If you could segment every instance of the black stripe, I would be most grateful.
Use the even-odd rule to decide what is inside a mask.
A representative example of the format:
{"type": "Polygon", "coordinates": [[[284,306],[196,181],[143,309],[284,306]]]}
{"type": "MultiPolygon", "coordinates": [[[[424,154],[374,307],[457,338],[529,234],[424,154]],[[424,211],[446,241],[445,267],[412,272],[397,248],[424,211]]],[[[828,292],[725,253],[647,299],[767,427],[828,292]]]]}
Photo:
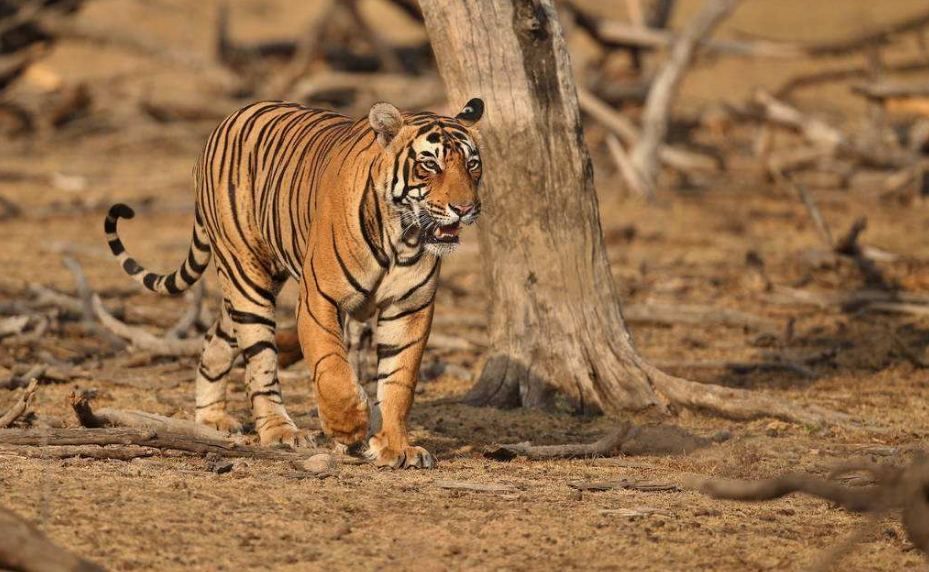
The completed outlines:
{"type": "Polygon", "coordinates": [[[413,346],[421,341],[421,339],[416,339],[408,343],[401,346],[399,346],[388,344],[378,344],[376,350],[378,360],[390,358],[399,354],[413,346]]]}
{"type": "Polygon", "coordinates": [[[187,261],[189,266],[198,274],[202,274],[207,267],[208,261],[202,264],[197,261],[192,248],[189,252],[187,261]]]}
{"type": "Polygon", "coordinates": [[[159,277],[157,274],[151,273],[147,273],[143,278],[143,282],[144,286],[150,290],[157,292],[155,284],[159,277]]]}
{"type": "Polygon", "coordinates": [[[181,278],[185,283],[187,287],[191,286],[197,281],[198,277],[193,276],[188,272],[186,264],[182,264],[178,272],[179,272],[181,278]]]}
{"type": "Polygon", "coordinates": [[[196,231],[193,234],[192,241],[193,245],[199,250],[205,252],[210,252],[211,248],[209,242],[205,243],[200,241],[196,231]]]}
{"type": "Polygon", "coordinates": [[[215,375],[210,375],[201,364],[199,368],[199,373],[206,379],[211,382],[215,382],[220,380],[224,377],[230,372],[233,367],[233,364],[230,364],[228,368],[219,373],[215,375]]]}
{"type": "Polygon", "coordinates": [[[260,341],[243,349],[242,352],[243,356],[246,361],[262,352],[266,350],[270,350],[277,353],[277,349],[273,341],[260,341]]]}
{"type": "Polygon", "coordinates": [[[395,374],[403,369],[402,367],[400,368],[394,369],[394,370],[388,373],[380,373],[373,379],[376,381],[380,381],[388,378],[395,374]]]}
{"type": "Polygon", "coordinates": [[[403,301],[411,296],[419,289],[428,283],[432,278],[436,272],[439,266],[439,262],[437,259],[434,263],[432,268],[428,274],[423,280],[408,291],[402,296],[396,301],[398,302],[403,301]]]}
{"type": "Polygon", "coordinates": [[[131,275],[135,275],[143,271],[143,268],[132,258],[127,258],[123,264],[123,268],[127,273],[131,275]]]}
{"type": "Polygon", "coordinates": [[[175,272],[167,276],[164,282],[164,285],[167,291],[171,294],[177,294],[183,292],[183,290],[177,287],[176,281],[177,273],[175,272]]]}
{"type": "Polygon", "coordinates": [[[230,313],[230,316],[233,321],[240,324],[257,324],[266,326],[274,329],[277,323],[273,320],[253,313],[240,311],[232,309],[230,313]]]}
{"type": "Polygon", "coordinates": [[[110,248],[113,255],[118,256],[126,251],[120,239],[116,238],[109,241],[108,242],[110,248]]]}
{"type": "Polygon", "coordinates": [[[230,346],[235,347],[237,346],[237,339],[223,330],[217,325],[216,335],[221,339],[227,342],[230,346]]]}
{"type": "Polygon", "coordinates": [[[434,303],[435,297],[435,292],[433,295],[427,302],[420,306],[406,310],[390,316],[378,316],[378,323],[392,321],[400,319],[419,312],[429,307],[434,303]]]}
{"type": "Polygon", "coordinates": [[[351,273],[344,262],[339,252],[336,240],[335,234],[332,235],[333,248],[338,263],[346,279],[352,287],[366,298],[370,295],[370,291],[363,287],[360,283],[351,273]]]}

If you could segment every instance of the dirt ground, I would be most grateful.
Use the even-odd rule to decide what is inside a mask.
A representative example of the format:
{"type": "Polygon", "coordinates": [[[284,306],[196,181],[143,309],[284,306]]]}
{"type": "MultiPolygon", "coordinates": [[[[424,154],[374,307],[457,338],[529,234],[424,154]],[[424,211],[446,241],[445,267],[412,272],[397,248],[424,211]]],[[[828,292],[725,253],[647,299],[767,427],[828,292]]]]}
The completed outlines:
{"type": "MultiPolygon", "coordinates": [[[[789,191],[764,181],[748,158],[751,133],[732,133],[731,146],[744,154],[725,175],[692,190],[663,190],[656,205],[627,201],[610,161],[595,150],[602,225],[623,305],[688,304],[735,310],[769,318],[779,327],[774,336],[729,326],[630,324],[640,352],[655,362],[803,360],[813,377],[786,371],[737,371],[679,365],[668,370],[691,379],[745,388],[842,412],[881,425],[880,431],[806,427],[764,419],[737,423],[688,409],[670,418],[647,412],[627,417],[636,425],[674,425],[718,441],[687,455],[627,455],[624,467],[597,460],[500,462],[481,456],[487,445],[525,441],[547,444],[594,441],[619,420],[575,417],[565,412],[479,410],[454,402],[470,388],[483,363],[481,352],[428,351],[423,364],[461,365],[420,384],[412,416],[413,437],[440,459],[435,471],[392,472],[345,464],[328,480],[298,479],[287,463],[245,460],[219,475],[207,459],[171,455],[132,461],[30,459],[0,452],[0,503],[34,522],[56,542],[113,570],[257,571],[352,570],[804,570],[865,520],[818,500],[795,496],[762,505],[715,501],[691,490],[578,492],[568,483],[629,478],[679,485],[686,475],[755,479],[797,470],[823,476],[834,466],[857,458],[900,465],[929,435],[929,374],[905,359],[893,336],[920,352],[929,344],[929,317],[844,311],[787,301],[765,286],[756,261],[772,285],[828,294],[863,289],[864,277],[849,261],[823,261],[821,243],[801,203],[789,191]],[[438,480],[510,484],[518,490],[499,494],[439,489],[438,480]],[[636,507],[661,509],[657,515],[631,519],[608,511],[636,507]]],[[[105,250],[102,222],[108,204],[121,200],[137,207],[137,218],[120,226],[126,246],[141,263],[154,270],[171,270],[186,253],[192,219],[190,168],[212,122],[159,125],[140,118],[119,95],[149,90],[152,97],[183,97],[195,80],[127,56],[64,42],[48,58],[48,67],[69,78],[93,79],[98,102],[92,116],[65,131],[0,143],[0,194],[24,208],[22,215],[1,221],[0,267],[6,280],[26,280],[74,293],[74,282],[61,263],[63,251],[82,262],[91,287],[125,312],[126,321],[166,329],[185,311],[185,299],[160,298],[137,289],[105,250]]],[[[72,321],[29,343],[0,339],[0,370],[38,362],[77,364],[73,381],[41,386],[35,407],[40,416],[75,424],[65,400],[72,391],[95,390],[95,404],[192,418],[195,359],[163,359],[138,367],[72,321]]],[[[862,242],[899,256],[877,265],[888,281],[906,293],[929,294],[929,225],[920,199],[900,200],[825,186],[813,191],[834,234],[841,234],[862,214],[869,220],[862,242]]],[[[828,37],[919,8],[916,1],[843,0],[844,9],[823,13],[813,2],[749,2],[730,27],[782,38],[811,39],[814,15],[828,37]]],[[[214,3],[100,1],[83,18],[175,38],[184,46],[205,51],[214,3]]],[[[462,249],[444,264],[434,332],[483,340],[484,328],[455,325],[457,316],[484,316],[487,303],[475,230],[464,233],[462,249]]],[[[925,568],[926,560],[911,547],[891,514],[836,569],[879,571],[925,568]]],[[[733,99],[756,84],[777,85],[786,71],[765,71],[760,62],[730,62],[697,70],[682,106],[695,111],[711,99],[708,77],[731,84],[733,99]]],[[[252,38],[300,29],[269,1],[236,1],[236,33],[252,38]]],[[[301,426],[318,429],[314,394],[304,365],[298,363],[282,375],[286,404],[301,426]]],[[[816,101],[829,113],[856,122],[854,99],[822,94],[816,101]]],[[[249,419],[240,368],[235,370],[231,405],[239,419],[249,419]]],[[[279,304],[282,322],[292,318],[293,285],[279,304]]],[[[210,269],[205,287],[215,294],[215,275],[210,269]]],[[[15,394],[0,393],[0,410],[15,394]]],[[[280,2],[296,12],[300,2],[280,2]]]]}

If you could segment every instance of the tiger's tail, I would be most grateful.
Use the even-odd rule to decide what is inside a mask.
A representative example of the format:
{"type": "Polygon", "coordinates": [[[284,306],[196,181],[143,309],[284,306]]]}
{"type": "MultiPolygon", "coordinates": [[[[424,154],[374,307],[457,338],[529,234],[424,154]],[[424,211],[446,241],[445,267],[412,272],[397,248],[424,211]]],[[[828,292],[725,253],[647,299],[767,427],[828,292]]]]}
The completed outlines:
{"type": "Polygon", "coordinates": [[[199,280],[206,268],[212,255],[210,243],[198,210],[195,212],[196,222],[194,226],[192,239],[187,258],[179,268],[170,274],[162,275],[147,271],[128,254],[117,232],[117,222],[119,218],[132,219],[135,215],[133,209],[124,204],[116,204],[111,207],[105,220],[104,227],[111,252],[119,261],[125,271],[136,281],[152,292],[167,295],[177,294],[186,291],[199,280]]]}

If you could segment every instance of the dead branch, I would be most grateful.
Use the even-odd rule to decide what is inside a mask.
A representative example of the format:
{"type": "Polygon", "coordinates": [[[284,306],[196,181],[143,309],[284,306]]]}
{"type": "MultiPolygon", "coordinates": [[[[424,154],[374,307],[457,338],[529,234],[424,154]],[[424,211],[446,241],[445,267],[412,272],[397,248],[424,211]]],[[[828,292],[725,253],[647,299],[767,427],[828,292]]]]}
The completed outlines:
{"type": "Polygon", "coordinates": [[[8,427],[21,416],[26,412],[38,388],[38,380],[33,377],[26,388],[22,391],[14,405],[5,413],[0,418],[0,429],[8,427]]]}
{"type": "Polygon", "coordinates": [[[8,379],[0,382],[0,389],[15,389],[19,387],[26,387],[31,383],[33,379],[37,380],[41,378],[45,375],[47,368],[44,364],[35,364],[25,371],[18,375],[14,372],[8,379]]]}
{"type": "Polygon", "coordinates": [[[527,442],[515,444],[499,445],[486,452],[483,456],[497,460],[509,460],[519,456],[523,456],[533,460],[598,457],[615,455],[632,430],[632,425],[625,421],[621,426],[605,435],[594,443],[539,446],[533,446],[527,442]]]}
{"type": "Polygon", "coordinates": [[[895,509],[902,509],[902,521],[909,540],[925,554],[929,554],[929,502],[924,494],[929,482],[929,464],[925,455],[919,454],[910,465],[902,468],[868,465],[843,467],[840,471],[863,470],[874,475],[878,484],[872,486],[851,488],[826,480],[806,475],[786,475],[778,478],[758,481],[722,481],[706,479],[689,479],[694,487],[715,498],[745,501],[762,501],[774,499],[796,492],[810,495],[833,502],[849,511],[870,513],[879,515],[895,509]]]}
{"type": "Polygon", "coordinates": [[[783,177],[785,181],[789,184],[800,199],[818,232],[821,239],[827,248],[831,249],[836,248],[829,228],[823,216],[821,211],[804,185],[795,182],[787,177],[783,177]]]}
{"type": "Polygon", "coordinates": [[[494,483],[488,484],[446,480],[435,481],[435,485],[440,488],[452,490],[463,490],[481,492],[519,492],[518,488],[512,485],[494,483]]]}
{"type": "Polygon", "coordinates": [[[441,100],[443,91],[438,77],[434,75],[410,76],[405,74],[333,72],[328,71],[315,74],[295,84],[289,95],[291,99],[306,101],[318,99],[327,95],[349,92],[355,93],[354,99],[367,105],[377,101],[390,101],[402,108],[417,109],[427,107],[441,100]]]}
{"type": "Polygon", "coordinates": [[[66,256],[61,258],[63,263],[71,273],[74,279],[81,302],[81,310],[82,322],[87,329],[106,340],[110,345],[116,349],[120,349],[125,347],[125,342],[114,334],[100,327],[95,318],[92,297],[93,295],[81,266],[75,259],[66,256]]]}
{"type": "Polygon", "coordinates": [[[86,428],[74,429],[51,428],[47,429],[8,429],[0,432],[0,444],[7,445],[52,446],[95,445],[135,445],[159,449],[181,451],[198,455],[214,454],[223,457],[233,458],[244,457],[269,460],[284,460],[289,461],[307,457],[324,451],[314,448],[301,448],[293,450],[244,445],[229,439],[208,439],[176,434],[166,431],[157,431],[120,427],[93,429],[86,428]]]}
{"type": "Polygon", "coordinates": [[[130,326],[114,317],[104,306],[98,295],[94,294],[91,301],[94,314],[103,326],[111,333],[122,339],[128,340],[134,348],[156,355],[173,356],[199,356],[204,343],[202,337],[183,339],[162,338],[139,328],[130,326]]]}
{"type": "Polygon", "coordinates": [[[192,289],[190,293],[190,303],[188,308],[179,320],[170,328],[165,333],[165,338],[170,339],[177,339],[184,338],[189,331],[198,323],[202,312],[205,289],[204,281],[199,281],[192,289]]]}
{"type": "Polygon", "coordinates": [[[644,492],[673,491],[678,489],[677,485],[670,483],[666,483],[650,481],[640,481],[625,478],[617,481],[573,482],[569,482],[568,486],[574,489],[584,491],[631,490],[644,492]]]}
{"type": "Polygon", "coordinates": [[[805,115],[793,106],[777,99],[765,91],[757,88],[752,96],[752,104],[763,119],[777,125],[799,132],[814,145],[823,147],[834,154],[842,153],[871,165],[883,167],[900,168],[910,166],[914,159],[904,153],[883,149],[857,141],[853,141],[838,129],[817,118],[805,115]]]}
{"type": "Polygon", "coordinates": [[[623,315],[628,323],[648,323],[674,325],[682,324],[701,325],[711,324],[746,328],[757,331],[772,332],[779,330],[778,322],[759,316],[737,311],[692,305],[648,304],[632,305],[623,307],[623,315]]]}
{"type": "Polygon", "coordinates": [[[918,31],[929,26],[929,11],[922,12],[904,17],[894,22],[878,25],[871,29],[847,38],[810,44],[805,47],[806,52],[815,57],[830,57],[843,55],[864,50],[888,43],[892,37],[911,32],[918,31]]]}
{"type": "Polygon", "coordinates": [[[679,87],[687,68],[693,59],[698,43],[711,33],[717,25],[736,9],[741,0],[707,0],[701,9],[687,25],[673,47],[667,61],[657,73],[646,101],[643,116],[642,136],[631,152],[631,159],[636,175],[630,183],[634,188],[639,187],[648,189],[648,196],[654,196],[657,174],[659,166],[658,151],[667,134],[670,110],[676,98],[679,87]]]}
{"type": "Polygon", "coordinates": [[[308,74],[320,50],[321,32],[323,27],[327,25],[333,13],[339,5],[334,0],[326,0],[326,4],[320,15],[316,17],[306,26],[305,30],[296,43],[294,56],[288,63],[284,70],[269,82],[263,92],[268,97],[279,97],[285,99],[289,99],[295,85],[308,74]]]}
{"type": "MultiPolygon", "coordinates": [[[[637,126],[630,120],[615,110],[582,86],[577,86],[578,101],[581,109],[606,128],[612,132],[629,146],[635,145],[640,139],[641,135],[637,126]]],[[[658,147],[658,157],[666,165],[680,172],[704,171],[713,172],[720,170],[720,163],[716,158],[703,154],[670,146],[663,142],[658,147]]]]}
{"type": "MultiPolygon", "coordinates": [[[[679,39],[681,35],[669,30],[641,27],[618,21],[608,20],[600,20],[594,24],[597,36],[602,43],[619,47],[633,47],[653,49],[672,47],[679,39]]],[[[724,55],[754,58],[765,58],[788,59],[800,57],[805,53],[802,46],[795,44],[763,40],[749,41],[707,39],[703,38],[698,43],[701,52],[716,55],[724,55]]]]}
{"type": "Polygon", "coordinates": [[[786,371],[807,378],[816,378],[815,372],[808,368],[792,362],[781,362],[777,361],[769,362],[706,361],[653,360],[653,364],[663,369],[675,370],[680,369],[686,370],[699,369],[730,370],[737,373],[743,374],[755,371],[786,371]]]}
{"type": "Polygon", "coordinates": [[[86,396],[72,393],[70,397],[70,404],[81,426],[89,428],[99,428],[108,426],[133,428],[159,432],[166,431],[179,436],[184,436],[211,441],[233,440],[241,442],[241,438],[237,439],[232,438],[228,433],[222,432],[202,424],[187,420],[171,418],[156,414],[134,410],[119,410],[111,408],[102,408],[96,411],[92,409],[86,396]]]}
{"type": "Polygon", "coordinates": [[[137,458],[143,458],[155,456],[160,454],[160,449],[132,445],[124,446],[101,446],[93,445],[85,446],[77,445],[75,446],[51,446],[47,447],[25,446],[0,446],[0,455],[14,455],[28,458],[49,459],[82,458],[101,460],[106,459],[128,461],[137,458]]]}
{"type": "Polygon", "coordinates": [[[922,82],[916,83],[880,82],[865,84],[858,84],[850,86],[852,92],[872,100],[883,101],[889,99],[920,97],[925,97],[929,96],[929,83],[922,82]]]}
{"type": "MultiPolygon", "coordinates": [[[[778,99],[789,99],[796,90],[825,83],[846,81],[855,78],[867,77],[870,71],[868,66],[860,66],[856,65],[829,69],[802,74],[793,77],[781,85],[774,93],[778,99]]],[[[903,73],[918,72],[929,68],[929,62],[924,55],[919,57],[888,63],[885,69],[886,73],[903,73]]]]}
{"type": "Polygon", "coordinates": [[[68,551],[47,539],[37,528],[8,509],[0,507],[0,567],[23,572],[106,572],[105,568],[82,558],[68,551]]]}

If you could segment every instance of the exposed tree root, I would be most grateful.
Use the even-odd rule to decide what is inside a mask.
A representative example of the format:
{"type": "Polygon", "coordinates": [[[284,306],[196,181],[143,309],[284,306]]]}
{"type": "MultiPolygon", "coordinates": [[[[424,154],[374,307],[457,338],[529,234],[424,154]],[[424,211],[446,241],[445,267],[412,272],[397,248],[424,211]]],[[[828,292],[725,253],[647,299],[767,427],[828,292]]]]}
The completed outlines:
{"type": "Polygon", "coordinates": [[[654,388],[670,403],[677,406],[710,411],[721,416],[738,420],[748,420],[766,417],[772,417],[786,421],[819,427],[833,425],[860,429],[864,427],[848,415],[832,411],[816,406],[801,406],[780,398],[773,397],[752,391],[696,382],[669,375],[646,363],[642,365],[647,372],[654,388]]]}

